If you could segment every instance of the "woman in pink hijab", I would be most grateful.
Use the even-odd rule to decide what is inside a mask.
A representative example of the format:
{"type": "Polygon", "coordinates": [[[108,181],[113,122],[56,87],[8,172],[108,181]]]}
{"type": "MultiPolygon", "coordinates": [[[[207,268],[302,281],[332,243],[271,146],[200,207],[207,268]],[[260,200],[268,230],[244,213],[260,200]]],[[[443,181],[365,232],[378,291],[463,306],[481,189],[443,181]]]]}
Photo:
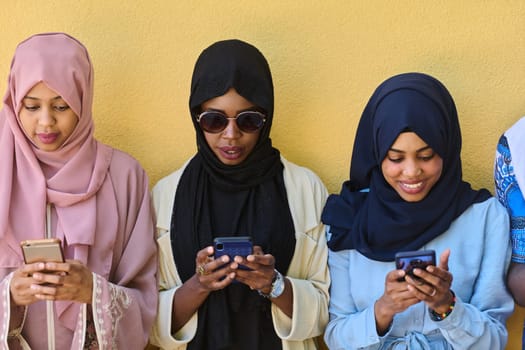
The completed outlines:
{"type": "Polygon", "coordinates": [[[18,45],[12,61],[7,90],[0,113],[0,307],[0,348],[45,349],[143,349],[147,343],[150,328],[155,316],[157,304],[156,274],[157,270],[157,256],[147,176],[137,161],[128,155],[95,140],[92,113],[93,89],[93,68],[86,48],[78,41],[62,32],[34,35],[18,45]],[[65,262],[39,262],[25,264],[20,246],[22,240],[56,237],[61,240],[65,262]]]}

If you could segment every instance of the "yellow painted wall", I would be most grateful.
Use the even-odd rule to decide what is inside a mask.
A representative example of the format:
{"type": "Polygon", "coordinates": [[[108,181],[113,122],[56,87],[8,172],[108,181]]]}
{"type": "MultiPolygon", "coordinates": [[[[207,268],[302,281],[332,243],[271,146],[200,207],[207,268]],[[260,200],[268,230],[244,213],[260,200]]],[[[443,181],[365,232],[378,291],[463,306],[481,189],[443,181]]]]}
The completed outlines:
{"type": "MultiPolygon", "coordinates": [[[[203,48],[217,40],[234,37],[249,41],[259,47],[269,61],[273,72],[276,95],[276,112],[272,135],[274,143],[288,159],[309,167],[318,173],[332,192],[337,192],[347,176],[355,128],[365,103],[375,87],[386,78],[399,72],[420,71],[436,76],[449,88],[456,101],[463,131],[463,157],[465,178],[475,186],[492,188],[492,164],[494,151],[499,135],[525,112],[525,1],[423,1],[409,0],[387,1],[311,1],[235,0],[166,1],[58,0],[51,1],[0,0],[0,94],[4,93],[10,61],[17,43],[36,32],[65,31],[80,39],[88,48],[95,66],[95,107],[96,135],[100,140],[129,152],[141,162],[148,172],[153,183],[179,166],[195,152],[195,139],[187,108],[190,79],[194,62],[203,48]]],[[[511,335],[508,349],[518,349],[525,310],[520,309],[509,324],[511,335]]]]}

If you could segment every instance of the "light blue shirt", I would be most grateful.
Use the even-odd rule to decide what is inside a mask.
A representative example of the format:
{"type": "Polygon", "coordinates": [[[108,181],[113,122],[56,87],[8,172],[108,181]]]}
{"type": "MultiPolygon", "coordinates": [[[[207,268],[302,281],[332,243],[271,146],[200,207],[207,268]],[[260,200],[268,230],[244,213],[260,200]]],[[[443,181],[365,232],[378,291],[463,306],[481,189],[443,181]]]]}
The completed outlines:
{"type": "Polygon", "coordinates": [[[481,203],[474,204],[452,223],[447,231],[420,249],[435,249],[438,261],[440,255],[445,249],[450,248],[449,269],[453,276],[452,289],[456,295],[456,306],[447,318],[441,321],[433,321],[425,304],[421,302],[396,315],[388,332],[383,336],[377,335],[374,312],[374,302],[383,295],[386,275],[395,268],[394,262],[381,262],[368,259],[355,250],[329,251],[329,265],[332,282],[330,292],[330,321],[325,332],[325,340],[330,350],[345,349],[463,349],[488,349],[493,350],[504,349],[507,341],[506,321],[513,311],[514,303],[505,286],[505,275],[510,262],[511,249],[508,231],[508,216],[503,206],[493,197],[481,203]]]}

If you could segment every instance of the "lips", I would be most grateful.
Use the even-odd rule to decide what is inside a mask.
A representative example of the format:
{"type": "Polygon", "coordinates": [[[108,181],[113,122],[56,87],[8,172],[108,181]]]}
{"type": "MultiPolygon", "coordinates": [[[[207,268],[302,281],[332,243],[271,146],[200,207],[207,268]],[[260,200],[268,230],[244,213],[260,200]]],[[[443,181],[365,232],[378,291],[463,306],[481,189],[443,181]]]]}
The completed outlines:
{"type": "Polygon", "coordinates": [[[233,160],[237,159],[241,157],[243,152],[243,148],[242,147],[228,146],[226,147],[220,147],[219,149],[221,153],[221,154],[224,158],[229,160],[233,160]]]}
{"type": "Polygon", "coordinates": [[[59,135],[59,133],[38,133],[37,136],[40,141],[45,144],[50,144],[54,143],[57,139],[59,135]]]}
{"type": "Polygon", "coordinates": [[[424,188],[424,184],[423,180],[418,182],[410,182],[412,183],[404,182],[398,182],[403,191],[409,194],[416,194],[423,190],[424,188]]]}

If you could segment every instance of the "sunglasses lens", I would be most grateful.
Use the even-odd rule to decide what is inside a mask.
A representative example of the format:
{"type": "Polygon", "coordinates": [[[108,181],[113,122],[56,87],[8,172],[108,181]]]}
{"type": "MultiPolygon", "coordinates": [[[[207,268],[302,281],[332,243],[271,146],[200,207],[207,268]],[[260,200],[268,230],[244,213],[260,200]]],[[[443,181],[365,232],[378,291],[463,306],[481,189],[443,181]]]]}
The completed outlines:
{"type": "Polygon", "coordinates": [[[238,115],[236,121],[238,126],[241,131],[248,133],[253,133],[259,130],[263,126],[264,122],[264,118],[261,114],[254,112],[243,112],[238,115]]]}
{"type": "Polygon", "coordinates": [[[200,118],[199,123],[201,128],[205,131],[211,133],[218,133],[222,131],[227,127],[228,121],[226,117],[219,113],[211,112],[203,114],[200,118]]]}

